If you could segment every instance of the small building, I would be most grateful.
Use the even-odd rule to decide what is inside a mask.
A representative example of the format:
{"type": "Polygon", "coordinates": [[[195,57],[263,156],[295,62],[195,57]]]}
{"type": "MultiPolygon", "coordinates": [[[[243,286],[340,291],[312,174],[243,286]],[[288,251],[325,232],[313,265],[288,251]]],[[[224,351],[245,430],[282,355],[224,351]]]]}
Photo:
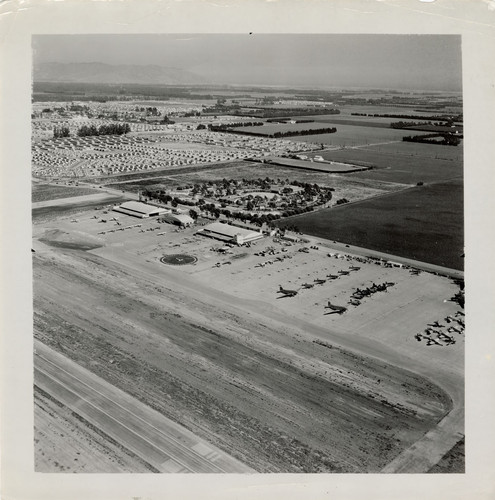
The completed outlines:
{"type": "Polygon", "coordinates": [[[246,229],[219,222],[215,222],[205,226],[205,227],[199,230],[198,233],[221,241],[232,243],[238,245],[242,245],[262,238],[264,234],[260,231],[256,231],[251,229],[246,229]]]}
{"type": "Polygon", "coordinates": [[[129,201],[123,203],[119,206],[113,207],[113,211],[140,218],[145,218],[159,216],[167,213],[170,211],[167,209],[151,205],[136,201],[129,201]]]}
{"type": "Polygon", "coordinates": [[[161,220],[168,223],[178,225],[182,227],[188,227],[194,224],[194,219],[187,214],[179,213],[168,213],[163,216],[161,220]]]}

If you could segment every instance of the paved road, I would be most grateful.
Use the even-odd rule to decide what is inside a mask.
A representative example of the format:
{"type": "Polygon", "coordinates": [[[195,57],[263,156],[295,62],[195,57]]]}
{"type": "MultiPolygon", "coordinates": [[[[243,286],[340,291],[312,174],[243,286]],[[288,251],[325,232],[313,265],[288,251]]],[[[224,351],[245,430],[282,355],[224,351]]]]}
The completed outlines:
{"type": "Polygon", "coordinates": [[[381,472],[386,473],[426,473],[441,460],[443,456],[451,450],[464,436],[464,409],[454,409],[445,417],[439,423],[435,428],[430,431],[421,439],[405,450],[384,468],[381,472]]]}
{"type": "Polygon", "coordinates": [[[116,441],[162,472],[190,473],[255,472],[247,466],[175,423],[75,363],[35,340],[35,385],[46,392],[116,441]]]}

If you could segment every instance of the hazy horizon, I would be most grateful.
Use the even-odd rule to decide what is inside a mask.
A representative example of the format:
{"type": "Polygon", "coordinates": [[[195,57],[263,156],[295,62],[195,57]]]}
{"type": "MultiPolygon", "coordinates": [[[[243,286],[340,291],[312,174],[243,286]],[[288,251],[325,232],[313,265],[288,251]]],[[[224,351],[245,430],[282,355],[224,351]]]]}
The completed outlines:
{"type": "Polygon", "coordinates": [[[176,34],[168,35],[33,35],[33,62],[35,66],[44,63],[103,63],[117,65],[154,65],[166,68],[176,68],[193,73],[203,78],[206,84],[218,85],[335,88],[364,88],[437,91],[462,91],[461,37],[457,35],[290,35],[247,34],[243,35],[176,34]]]}

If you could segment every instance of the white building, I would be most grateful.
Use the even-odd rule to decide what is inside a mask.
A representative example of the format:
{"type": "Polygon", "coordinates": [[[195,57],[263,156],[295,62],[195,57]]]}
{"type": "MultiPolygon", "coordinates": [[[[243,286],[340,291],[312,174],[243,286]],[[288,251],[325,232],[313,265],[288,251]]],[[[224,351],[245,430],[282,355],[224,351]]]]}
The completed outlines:
{"type": "Polygon", "coordinates": [[[178,225],[184,227],[188,227],[194,224],[194,219],[188,215],[180,213],[166,213],[162,218],[163,221],[169,223],[178,225]]]}
{"type": "Polygon", "coordinates": [[[206,226],[198,231],[199,234],[223,241],[233,243],[238,245],[242,245],[262,238],[264,234],[260,231],[256,231],[251,229],[245,229],[227,224],[226,223],[214,222],[206,226]]]}
{"type": "Polygon", "coordinates": [[[145,218],[159,216],[167,213],[170,211],[168,209],[162,208],[136,201],[130,201],[122,203],[120,206],[113,207],[113,211],[141,218],[145,218]]]}

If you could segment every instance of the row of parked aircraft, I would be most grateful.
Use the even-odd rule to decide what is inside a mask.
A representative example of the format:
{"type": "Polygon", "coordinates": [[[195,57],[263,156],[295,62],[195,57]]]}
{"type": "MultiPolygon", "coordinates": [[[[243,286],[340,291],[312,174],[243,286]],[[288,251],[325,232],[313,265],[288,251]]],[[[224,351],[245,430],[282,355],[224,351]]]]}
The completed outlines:
{"type": "MultiPolygon", "coordinates": [[[[342,314],[347,311],[347,307],[335,305],[328,301],[327,306],[326,304],[325,309],[330,309],[330,311],[325,313],[326,315],[331,314],[342,314]]],[[[285,289],[279,284],[279,289],[277,293],[281,293],[283,297],[292,297],[298,294],[298,290],[285,289]]],[[[313,283],[309,285],[314,286],[313,283]]],[[[323,280],[318,280],[321,281],[323,280]]],[[[309,284],[304,284],[307,285],[309,284]]]]}
{"type": "Polygon", "coordinates": [[[386,282],[378,285],[377,286],[374,282],[371,287],[367,287],[363,289],[357,288],[355,292],[354,291],[350,298],[358,301],[377,292],[387,291],[387,288],[395,285],[395,282],[386,282]]]}

